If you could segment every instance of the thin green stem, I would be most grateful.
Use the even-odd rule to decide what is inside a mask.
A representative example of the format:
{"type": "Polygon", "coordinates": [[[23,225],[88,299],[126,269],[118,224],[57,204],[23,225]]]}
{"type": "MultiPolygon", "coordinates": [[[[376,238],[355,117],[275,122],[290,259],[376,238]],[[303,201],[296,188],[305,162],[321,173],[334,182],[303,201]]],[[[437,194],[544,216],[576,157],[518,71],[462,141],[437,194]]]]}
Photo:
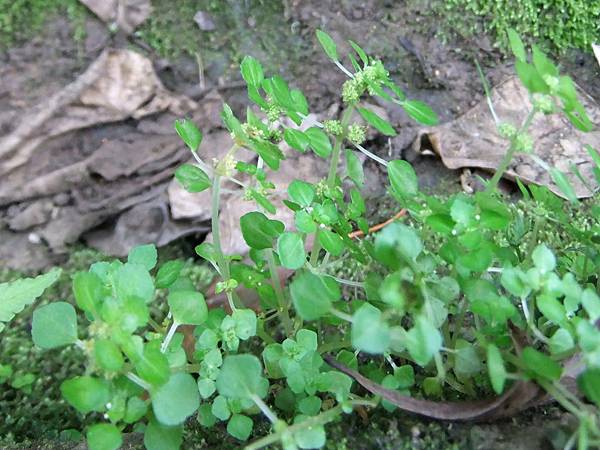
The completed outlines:
{"type": "Polygon", "coordinates": [[[165,353],[177,329],[180,324],[176,321],[174,321],[169,329],[167,334],[164,340],[161,345],[160,349],[161,353],[165,353]]]}
{"type": "MultiPolygon", "coordinates": [[[[213,178],[211,212],[211,224],[213,239],[213,245],[221,278],[226,281],[230,280],[229,264],[222,250],[220,234],[220,221],[219,217],[220,201],[221,175],[215,173],[213,178]]],[[[236,306],[231,292],[227,291],[226,294],[231,311],[236,311],[236,306]]]]}
{"type": "Polygon", "coordinates": [[[299,423],[287,427],[280,431],[268,435],[252,443],[245,447],[245,450],[257,450],[279,441],[286,432],[290,434],[318,425],[323,425],[333,420],[342,413],[342,407],[339,405],[316,416],[313,416],[299,423]]]}
{"type": "Polygon", "coordinates": [[[251,398],[261,411],[269,420],[270,422],[274,424],[278,422],[278,419],[276,415],[262,399],[257,395],[253,394],[250,398],[251,398]]]}
{"type": "Polygon", "coordinates": [[[135,374],[131,372],[127,372],[129,373],[126,373],[126,377],[131,381],[146,391],[150,391],[152,387],[151,385],[139,377],[135,374]]]}
{"type": "Polygon", "coordinates": [[[353,319],[351,315],[348,314],[333,307],[331,307],[329,311],[331,314],[345,321],[352,323],[353,319]]]}
{"type": "Polygon", "coordinates": [[[291,337],[294,331],[292,322],[289,313],[289,306],[284,294],[275,261],[272,249],[267,249],[265,252],[270,272],[271,278],[278,302],[278,309],[281,314],[281,319],[287,336],[291,337]]]}
{"type": "Polygon", "coordinates": [[[533,108],[529,113],[520,129],[510,141],[510,145],[499,166],[492,178],[488,183],[485,192],[490,193],[495,192],[497,185],[501,178],[508,168],[513,158],[516,151],[516,142],[517,136],[526,131],[530,126],[536,112],[533,108]]]}

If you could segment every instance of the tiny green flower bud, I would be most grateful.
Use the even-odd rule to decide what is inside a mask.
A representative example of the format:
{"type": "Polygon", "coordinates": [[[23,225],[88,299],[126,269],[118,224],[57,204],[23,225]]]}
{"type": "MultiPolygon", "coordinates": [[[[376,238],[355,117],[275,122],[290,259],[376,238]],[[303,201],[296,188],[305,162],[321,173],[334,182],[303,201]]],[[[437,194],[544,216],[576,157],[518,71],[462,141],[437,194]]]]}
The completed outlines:
{"type": "Polygon", "coordinates": [[[343,84],[342,91],[342,98],[344,103],[355,103],[359,100],[361,95],[363,91],[361,90],[360,85],[355,79],[348,80],[343,84]]]}
{"type": "Polygon", "coordinates": [[[500,123],[498,126],[498,131],[500,135],[504,138],[508,139],[512,139],[516,134],[517,130],[515,126],[509,123],[503,122],[505,123],[500,123]]]}
{"type": "Polygon", "coordinates": [[[338,120],[328,120],[324,122],[324,130],[328,133],[334,136],[339,136],[343,134],[343,128],[340,121],[338,120]]]}
{"type": "Polygon", "coordinates": [[[368,127],[360,125],[354,124],[349,126],[348,131],[348,138],[353,144],[360,145],[365,141],[367,128],[368,127]]]}
{"type": "Polygon", "coordinates": [[[551,96],[543,94],[535,93],[533,96],[533,105],[535,110],[541,112],[545,114],[549,114],[554,112],[554,104],[551,96]]]}
{"type": "Polygon", "coordinates": [[[515,145],[516,151],[526,153],[531,153],[533,150],[533,139],[528,133],[524,132],[516,135],[515,145]]]}
{"type": "Polygon", "coordinates": [[[551,75],[544,75],[543,78],[544,82],[549,86],[550,90],[552,93],[556,93],[558,90],[560,83],[560,82],[559,78],[551,75]]]}

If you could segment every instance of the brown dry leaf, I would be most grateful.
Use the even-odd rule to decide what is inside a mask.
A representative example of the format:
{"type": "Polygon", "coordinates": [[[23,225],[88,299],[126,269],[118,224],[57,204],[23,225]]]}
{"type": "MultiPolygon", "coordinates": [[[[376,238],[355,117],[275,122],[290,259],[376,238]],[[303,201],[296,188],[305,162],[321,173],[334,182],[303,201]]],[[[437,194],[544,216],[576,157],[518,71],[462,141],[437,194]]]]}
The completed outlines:
{"type": "MultiPolygon", "coordinates": [[[[451,169],[468,168],[479,168],[492,171],[497,168],[507,148],[507,142],[498,135],[495,124],[488,108],[487,102],[484,98],[479,104],[454,121],[430,129],[422,130],[412,146],[417,152],[424,151],[424,142],[429,141],[431,147],[441,158],[444,164],[451,169]]],[[[534,153],[547,164],[566,173],[580,199],[594,195],[573,173],[571,169],[574,165],[592,187],[598,189],[592,172],[593,162],[585,148],[586,144],[596,149],[600,149],[600,107],[588,96],[580,91],[580,98],[591,120],[597,126],[594,131],[587,133],[576,130],[562,114],[556,114],[545,116],[540,114],[536,116],[530,129],[535,145],[534,153]]],[[[531,107],[528,94],[517,77],[512,77],[493,89],[491,94],[494,107],[500,121],[520,125],[531,107]]],[[[525,182],[548,186],[555,194],[563,195],[551,179],[549,174],[536,163],[528,154],[516,154],[505,176],[513,180],[517,177],[525,182]]]]}
{"type": "Polygon", "coordinates": [[[335,360],[332,356],[325,355],[324,359],[330,365],[351,377],[371,393],[379,396],[403,410],[434,419],[454,421],[487,421],[512,416],[530,406],[536,404],[541,392],[540,388],[532,382],[519,381],[515,383],[500,396],[493,398],[477,401],[447,402],[440,402],[418,399],[403,395],[397,391],[385,388],[335,360]]]}
{"type": "Polygon", "coordinates": [[[107,23],[115,22],[118,26],[129,34],[133,32],[136,28],[148,18],[152,11],[151,0],[79,0],[103,21],[107,23]]]}
{"type": "Polygon", "coordinates": [[[140,54],[127,49],[106,49],[88,69],[73,82],[25,115],[29,120],[21,122],[10,134],[0,140],[0,174],[5,174],[26,163],[36,149],[40,147],[45,141],[68,132],[100,124],[119,121],[132,117],[136,119],[168,109],[179,116],[196,107],[196,103],[185,97],[177,96],[166,90],[154,71],[151,60],[140,54]]]}

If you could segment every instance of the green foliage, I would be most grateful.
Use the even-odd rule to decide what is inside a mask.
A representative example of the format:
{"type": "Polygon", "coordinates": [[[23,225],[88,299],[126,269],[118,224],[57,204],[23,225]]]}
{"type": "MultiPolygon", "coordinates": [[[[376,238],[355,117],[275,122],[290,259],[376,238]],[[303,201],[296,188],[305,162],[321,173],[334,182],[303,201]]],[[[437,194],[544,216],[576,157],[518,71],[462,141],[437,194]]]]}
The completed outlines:
{"type": "Polygon", "coordinates": [[[446,0],[438,4],[437,11],[445,17],[445,21],[452,30],[476,36],[490,32],[496,39],[495,43],[508,50],[509,41],[505,32],[511,28],[529,40],[542,41],[559,50],[574,48],[590,51],[590,44],[600,39],[600,8],[597,2],[584,0],[446,0]]]}
{"type": "MultiPolygon", "coordinates": [[[[31,332],[37,347],[54,348],[71,344],[81,350],[87,360],[85,373],[60,384],[64,399],[82,414],[92,414],[87,436],[90,448],[109,449],[120,445],[120,431],[130,425],[143,430],[146,449],[179,448],[184,421],[195,413],[200,426],[211,429],[221,422],[231,436],[242,442],[263,431],[258,418],[264,415],[272,430],[249,445],[255,450],[279,442],[284,449],[324,447],[328,436],[325,425],[361,405],[395,407],[379,397],[354,390],[353,379],[327,365],[325,354],[386,388],[430,398],[501,394],[513,380],[534,381],[577,417],[579,448],[600,437],[597,409],[585,407],[561,385],[562,365],[572,354],[580,354],[582,371],[577,383],[590,401],[598,402],[597,382],[600,365],[599,295],[600,250],[597,197],[585,212],[577,202],[567,203],[543,187],[521,186],[527,197],[522,210],[510,204],[496,191],[497,182],[516,151],[524,151],[518,136],[526,132],[535,114],[564,113],[579,129],[587,128],[586,117],[569,80],[534,46],[530,63],[519,37],[511,32],[511,43],[518,59],[516,70],[531,95],[534,105],[528,120],[508,136],[510,144],[506,157],[484,192],[437,197],[421,192],[415,171],[407,161],[385,161],[362,147],[363,125],[349,123],[363,96],[374,95],[402,106],[407,115],[426,125],[435,123],[438,117],[424,104],[408,99],[393,83],[381,62],[370,57],[355,43],[350,44],[363,66],[351,54],[349,70],[333,39],[321,30],[317,38],[337,67],[349,77],[341,92],[346,105],[342,117],[303,131],[290,132],[281,116],[299,125],[310,112],[304,95],[277,75],[268,77],[257,59],[245,58],[241,68],[255,112],[249,109],[244,124],[226,104],[221,118],[231,133],[232,147],[209,175],[202,171],[203,186],[212,188],[212,243],[203,243],[195,249],[221,276],[214,291],[224,294],[228,306],[209,309],[203,295],[195,289],[180,263],[157,263],[157,251],[151,244],[132,249],[126,261],[99,262],[73,278],[73,293],[87,327],[80,333],[74,308],[67,302],[54,302],[36,309],[31,332]],[[408,211],[408,218],[388,225],[370,237],[364,198],[355,187],[344,193],[346,176],[357,188],[364,181],[355,150],[383,164],[387,170],[390,195],[408,211]],[[295,229],[273,218],[279,211],[270,199],[276,186],[269,178],[286,160],[278,144],[285,135],[292,148],[302,152],[310,149],[330,164],[327,178],[316,183],[291,181],[284,204],[294,215],[295,229]],[[220,240],[220,186],[231,177],[244,186],[246,198],[256,209],[240,217],[240,232],[250,249],[248,262],[223,252],[220,240]],[[330,272],[337,258],[351,260],[358,278],[347,279],[330,272]],[[260,314],[242,305],[241,288],[254,291],[260,302],[260,314]],[[184,350],[180,324],[194,325],[193,348],[184,350]],[[235,161],[240,147],[258,154],[257,164],[235,161]],[[152,317],[157,301],[169,308],[163,322],[152,317]],[[336,173],[343,148],[348,165],[346,174],[336,173]],[[281,285],[280,268],[293,271],[289,284],[281,285]],[[368,237],[354,242],[348,234],[358,227],[368,237]],[[570,220],[566,208],[580,212],[580,220],[570,220]],[[558,239],[547,230],[558,231],[570,239],[558,239]],[[313,241],[313,248],[307,253],[304,243],[313,241]]],[[[178,131],[193,153],[199,167],[204,167],[201,134],[190,122],[177,122],[178,131]]],[[[394,128],[367,110],[360,111],[367,122],[386,135],[394,128]]],[[[0,376],[21,388],[31,383],[32,376],[13,377],[11,368],[1,366],[0,376]]]]}
{"type": "Polygon", "coordinates": [[[72,23],[74,37],[81,41],[85,34],[84,21],[88,10],[77,0],[0,0],[0,49],[7,48],[33,36],[42,29],[49,19],[66,14],[72,23]]]}

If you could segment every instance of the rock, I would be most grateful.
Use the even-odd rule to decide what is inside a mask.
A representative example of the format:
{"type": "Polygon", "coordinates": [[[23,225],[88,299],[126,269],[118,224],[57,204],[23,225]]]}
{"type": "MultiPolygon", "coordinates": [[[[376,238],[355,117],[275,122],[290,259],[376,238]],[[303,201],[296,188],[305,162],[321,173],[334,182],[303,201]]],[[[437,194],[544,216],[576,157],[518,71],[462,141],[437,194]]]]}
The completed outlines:
{"type": "Polygon", "coordinates": [[[198,11],[194,16],[194,20],[198,26],[201,31],[213,31],[217,28],[210,14],[204,11],[198,11]]]}
{"type": "Polygon", "coordinates": [[[35,226],[45,224],[50,218],[54,207],[52,201],[46,199],[32,203],[8,221],[9,228],[15,231],[23,231],[31,228],[35,226]]]}

